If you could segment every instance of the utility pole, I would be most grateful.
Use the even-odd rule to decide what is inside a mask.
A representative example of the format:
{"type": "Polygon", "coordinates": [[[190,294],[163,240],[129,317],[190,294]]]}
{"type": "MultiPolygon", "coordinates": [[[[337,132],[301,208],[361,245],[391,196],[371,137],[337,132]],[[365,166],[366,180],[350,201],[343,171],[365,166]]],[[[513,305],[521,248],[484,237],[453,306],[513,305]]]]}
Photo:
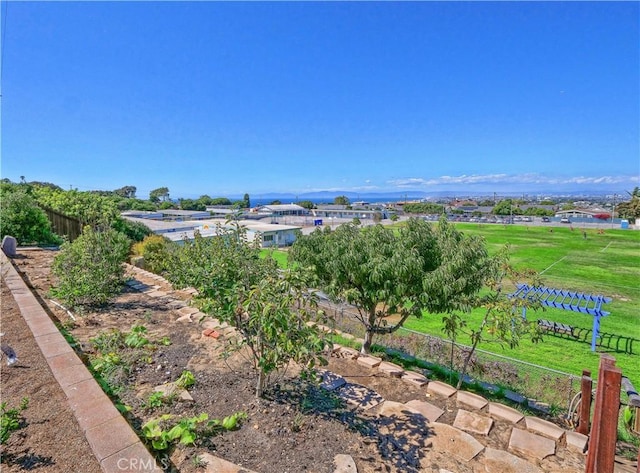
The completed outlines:
{"type": "Polygon", "coordinates": [[[617,196],[614,192],[613,199],[613,204],[611,218],[611,228],[615,227],[614,226],[615,211],[616,203],[616,196],[617,196]]]}

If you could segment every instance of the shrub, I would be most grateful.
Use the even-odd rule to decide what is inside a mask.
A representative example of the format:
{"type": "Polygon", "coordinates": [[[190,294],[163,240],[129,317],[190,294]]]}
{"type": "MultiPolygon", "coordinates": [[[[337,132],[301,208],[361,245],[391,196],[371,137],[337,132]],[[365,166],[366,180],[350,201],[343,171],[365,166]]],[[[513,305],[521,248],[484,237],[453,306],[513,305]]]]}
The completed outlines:
{"type": "Polygon", "coordinates": [[[18,244],[26,244],[30,243],[41,244],[59,244],[63,241],[59,236],[53,233],[51,228],[51,224],[43,210],[39,208],[33,197],[23,190],[19,189],[13,191],[5,189],[0,195],[1,199],[0,216],[1,227],[0,232],[0,239],[9,234],[17,239],[18,244]]]}
{"type": "Polygon", "coordinates": [[[152,231],[145,225],[139,222],[134,222],[124,219],[120,218],[115,220],[113,224],[113,228],[123,233],[130,239],[135,242],[139,242],[143,240],[146,236],[152,235],[152,231]]]}
{"type": "Polygon", "coordinates": [[[142,256],[144,260],[144,267],[149,271],[160,274],[167,269],[170,241],[164,237],[159,235],[149,235],[140,242],[134,244],[132,249],[133,255],[142,256]]]}
{"type": "Polygon", "coordinates": [[[124,269],[123,264],[127,257],[129,248],[129,239],[123,234],[112,229],[97,231],[88,226],[83,229],[83,234],[73,242],[63,244],[60,252],[53,261],[52,272],[58,279],[58,285],[53,288],[51,292],[53,296],[58,298],[72,307],[101,305],[106,303],[117,295],[124,280],[124,269]]]}

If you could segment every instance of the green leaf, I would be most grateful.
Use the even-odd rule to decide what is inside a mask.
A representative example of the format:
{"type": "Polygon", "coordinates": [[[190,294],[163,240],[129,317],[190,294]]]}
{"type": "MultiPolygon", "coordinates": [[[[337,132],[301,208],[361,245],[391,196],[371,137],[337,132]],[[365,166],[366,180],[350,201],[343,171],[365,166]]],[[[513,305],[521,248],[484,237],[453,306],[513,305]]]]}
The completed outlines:
{"type": "Polygon", "coordinates": [[[181,436],[180,439],[180,443],[186,445],[190,445],[194,443],[196,438],[196,436],[194,432],[190,431],[184,431],[181,436]]]}
{"type": "Polygon", "coordinates": [[[185,430],[184,427],[179,424],[177,425],[176,425],[166,433],[166,436],[167,440],[172,441],[180,437],[184,434],[185,430]]]}
{"type": "Polygon", "coordinates": [[[168,444],[166,440],[162,438],[152,439],[152,445],[155,450],[165,450],[168,446],[168,444]]]}

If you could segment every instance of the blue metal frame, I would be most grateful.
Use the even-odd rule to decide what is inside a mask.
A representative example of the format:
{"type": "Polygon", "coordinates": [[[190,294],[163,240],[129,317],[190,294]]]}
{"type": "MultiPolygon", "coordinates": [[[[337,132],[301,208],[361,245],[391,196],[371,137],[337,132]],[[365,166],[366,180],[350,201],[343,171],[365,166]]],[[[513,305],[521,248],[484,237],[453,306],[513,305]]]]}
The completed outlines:
{"type": "MultiPolygon", "coordinates": [[[[602,304],[611,302],[611,298],[608,298],[601,295],[595,295],[579,293],[544,287],[534,287],[527,284],[518,284],[516,292],[509,295],[510,298],[517,297],[522,299],[529,298],[538,302],[545,306],[582,313],[588,314],[593,316],[593,324],[591,350],[595,352],[600,325],[600,319],[610,314],[609,312],[602,310],[602,304]]],[[[523,317],[526,317],[526,308],[523,308],[523,317]]]]}

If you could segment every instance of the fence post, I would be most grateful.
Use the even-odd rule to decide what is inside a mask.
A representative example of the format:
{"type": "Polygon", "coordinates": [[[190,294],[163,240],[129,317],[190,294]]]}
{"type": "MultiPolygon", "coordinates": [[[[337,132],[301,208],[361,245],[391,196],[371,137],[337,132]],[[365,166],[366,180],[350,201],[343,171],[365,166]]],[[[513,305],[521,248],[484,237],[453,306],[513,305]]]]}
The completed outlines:
{"type": "Polygon", "coordinates": [[[587,370],[583,370],[581,381],[581,396],[579,418],[579,423],[576,431],[584,435],[588,435],[590,426],[591,405],[592,397],[591,395],[592,391],[592,385],[591,372],[587,370]]]}
{"type": "Polygon", "coordinates": [[[595,409],[588,449],[585,473],[614,473],[615,451],[617,437],[617,426],[619,415],[621,379],[621,369],[615,366],[615,359],[609,355],[601,355],[595,404],[595,409]]]}

